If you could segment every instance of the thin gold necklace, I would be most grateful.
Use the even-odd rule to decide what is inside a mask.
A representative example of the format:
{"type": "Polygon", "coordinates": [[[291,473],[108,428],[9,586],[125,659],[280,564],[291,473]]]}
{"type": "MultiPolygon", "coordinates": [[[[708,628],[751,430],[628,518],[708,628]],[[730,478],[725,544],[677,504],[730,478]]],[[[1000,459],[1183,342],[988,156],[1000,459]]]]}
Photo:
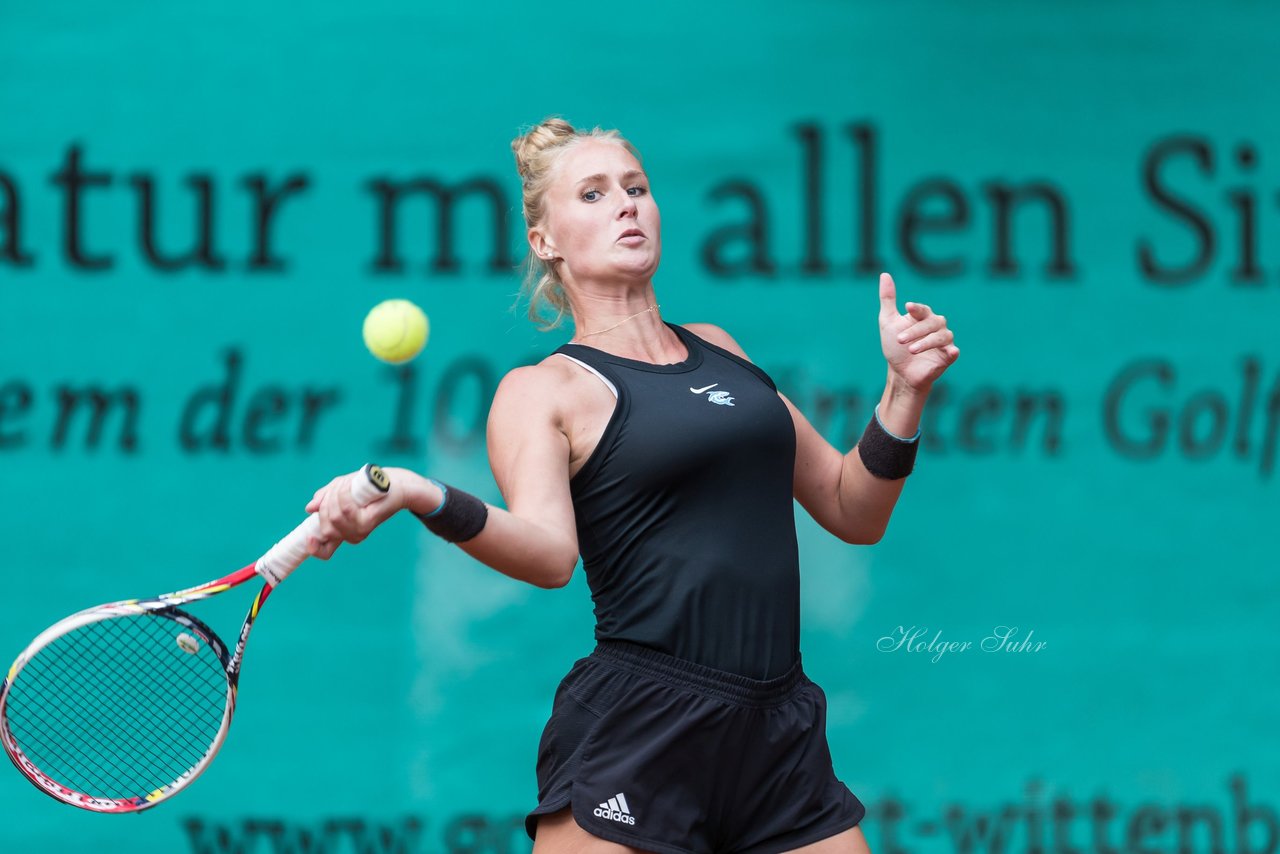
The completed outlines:
{"type": "Polygon", "coordinates": [[[601,334],[608,332],[643,314],[660,309],[660,304],[652,304],[647,308],[629,316],[609,327],[595,332],[583,334],[578,336],[579,339],[601,334]]]}

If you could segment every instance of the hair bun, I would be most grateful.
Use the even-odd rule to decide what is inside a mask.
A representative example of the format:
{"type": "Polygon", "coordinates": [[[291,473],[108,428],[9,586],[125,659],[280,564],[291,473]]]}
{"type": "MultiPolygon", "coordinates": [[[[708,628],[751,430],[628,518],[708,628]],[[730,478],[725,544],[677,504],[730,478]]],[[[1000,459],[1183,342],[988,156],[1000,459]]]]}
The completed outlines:
{"type": "Polygon", "coordinates": [[[523,179],[529,179],[534,172],[530,162],[543,150],[557,146],[577,135],[577,131],[570,123],[559,117],[550,117],[512,141],[511,146],[515,156],[518,175],[523,179]]]}

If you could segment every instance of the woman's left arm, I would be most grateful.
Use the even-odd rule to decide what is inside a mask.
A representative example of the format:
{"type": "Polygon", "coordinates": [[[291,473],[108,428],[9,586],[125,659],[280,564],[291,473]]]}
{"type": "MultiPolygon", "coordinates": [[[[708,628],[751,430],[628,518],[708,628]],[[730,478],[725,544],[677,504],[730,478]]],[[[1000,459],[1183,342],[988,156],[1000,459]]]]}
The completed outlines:
{"type": "MultiPolygon", "coordinates": [[[[831,446],[788,400],[797,431],[796,498],[824,528],[849,543],[876,543],[883,535],[905,482],[905,478],[887,479],[873,475],[864,464],[857,446],[844,455],[831,446]]],[[[887,365],[887,381],[878,406],[879,422],[889,434],[902,439],[917,438],[921,415],[933,383],[960,355],[944,316],[935,313],[926,305],[907,301],[905,315],[897,310],[895,283],[887,273],[881,273],[879,285],[879,325],[882,349],[887,365]]]]}
{"type": "MultiPolygon", "coordinates": [[[[873,475],[864,465],[857,447],[844,454],[831,445],[784,395],[780,395],[792,414],[797,439],[794,496],[812,517],[828,531],[848,543],[871,544],[882,538],[906,478],[886,479],[873,475]]],[[[934,381],[958,358],[959,352],[945,318],[921,303],[906,302],[906,315],[897,311],[895,284],[887,273],[880,276],[879,293],[880,302],[879,323],[882,347],[887,364],[887,380],[878,408],[880,422],[891,435],[907,439],[916,435],[925,402],[934,381]]],[[[733,339],[716,327],[698,324],[694,331],[722,347],[747,357],[733,339]]]]}

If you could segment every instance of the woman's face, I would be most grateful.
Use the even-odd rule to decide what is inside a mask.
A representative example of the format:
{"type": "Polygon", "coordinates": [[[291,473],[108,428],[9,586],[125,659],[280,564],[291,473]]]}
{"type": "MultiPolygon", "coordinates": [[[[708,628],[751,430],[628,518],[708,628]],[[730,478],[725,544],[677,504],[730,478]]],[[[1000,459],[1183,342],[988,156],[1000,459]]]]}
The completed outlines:
{"type": "Polygon", "coordinates": [[[656,270],[661,256],[660,215],[641,165],[622,144],[605,140],[585,139],[566,152],[559,162],[546,198],[544,223],[528,232],[531,246],[538,255],[563,259],[555,266],[562,281],[579,284],[589,281],[648,280],[656,270]]]}

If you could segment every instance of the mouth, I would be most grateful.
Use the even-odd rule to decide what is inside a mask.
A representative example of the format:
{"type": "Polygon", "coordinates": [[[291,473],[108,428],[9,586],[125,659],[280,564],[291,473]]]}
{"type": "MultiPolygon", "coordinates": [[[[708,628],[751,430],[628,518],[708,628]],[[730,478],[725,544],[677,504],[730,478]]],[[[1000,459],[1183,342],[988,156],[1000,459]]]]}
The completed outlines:
{"type": "Polygon", "coordinates": [[[628,238],[636,238],[634,237],[644,238],[645,234],[641,230],[632,228],[625,231],[618,237],[618,240],[622,240],[628,238]]]}

